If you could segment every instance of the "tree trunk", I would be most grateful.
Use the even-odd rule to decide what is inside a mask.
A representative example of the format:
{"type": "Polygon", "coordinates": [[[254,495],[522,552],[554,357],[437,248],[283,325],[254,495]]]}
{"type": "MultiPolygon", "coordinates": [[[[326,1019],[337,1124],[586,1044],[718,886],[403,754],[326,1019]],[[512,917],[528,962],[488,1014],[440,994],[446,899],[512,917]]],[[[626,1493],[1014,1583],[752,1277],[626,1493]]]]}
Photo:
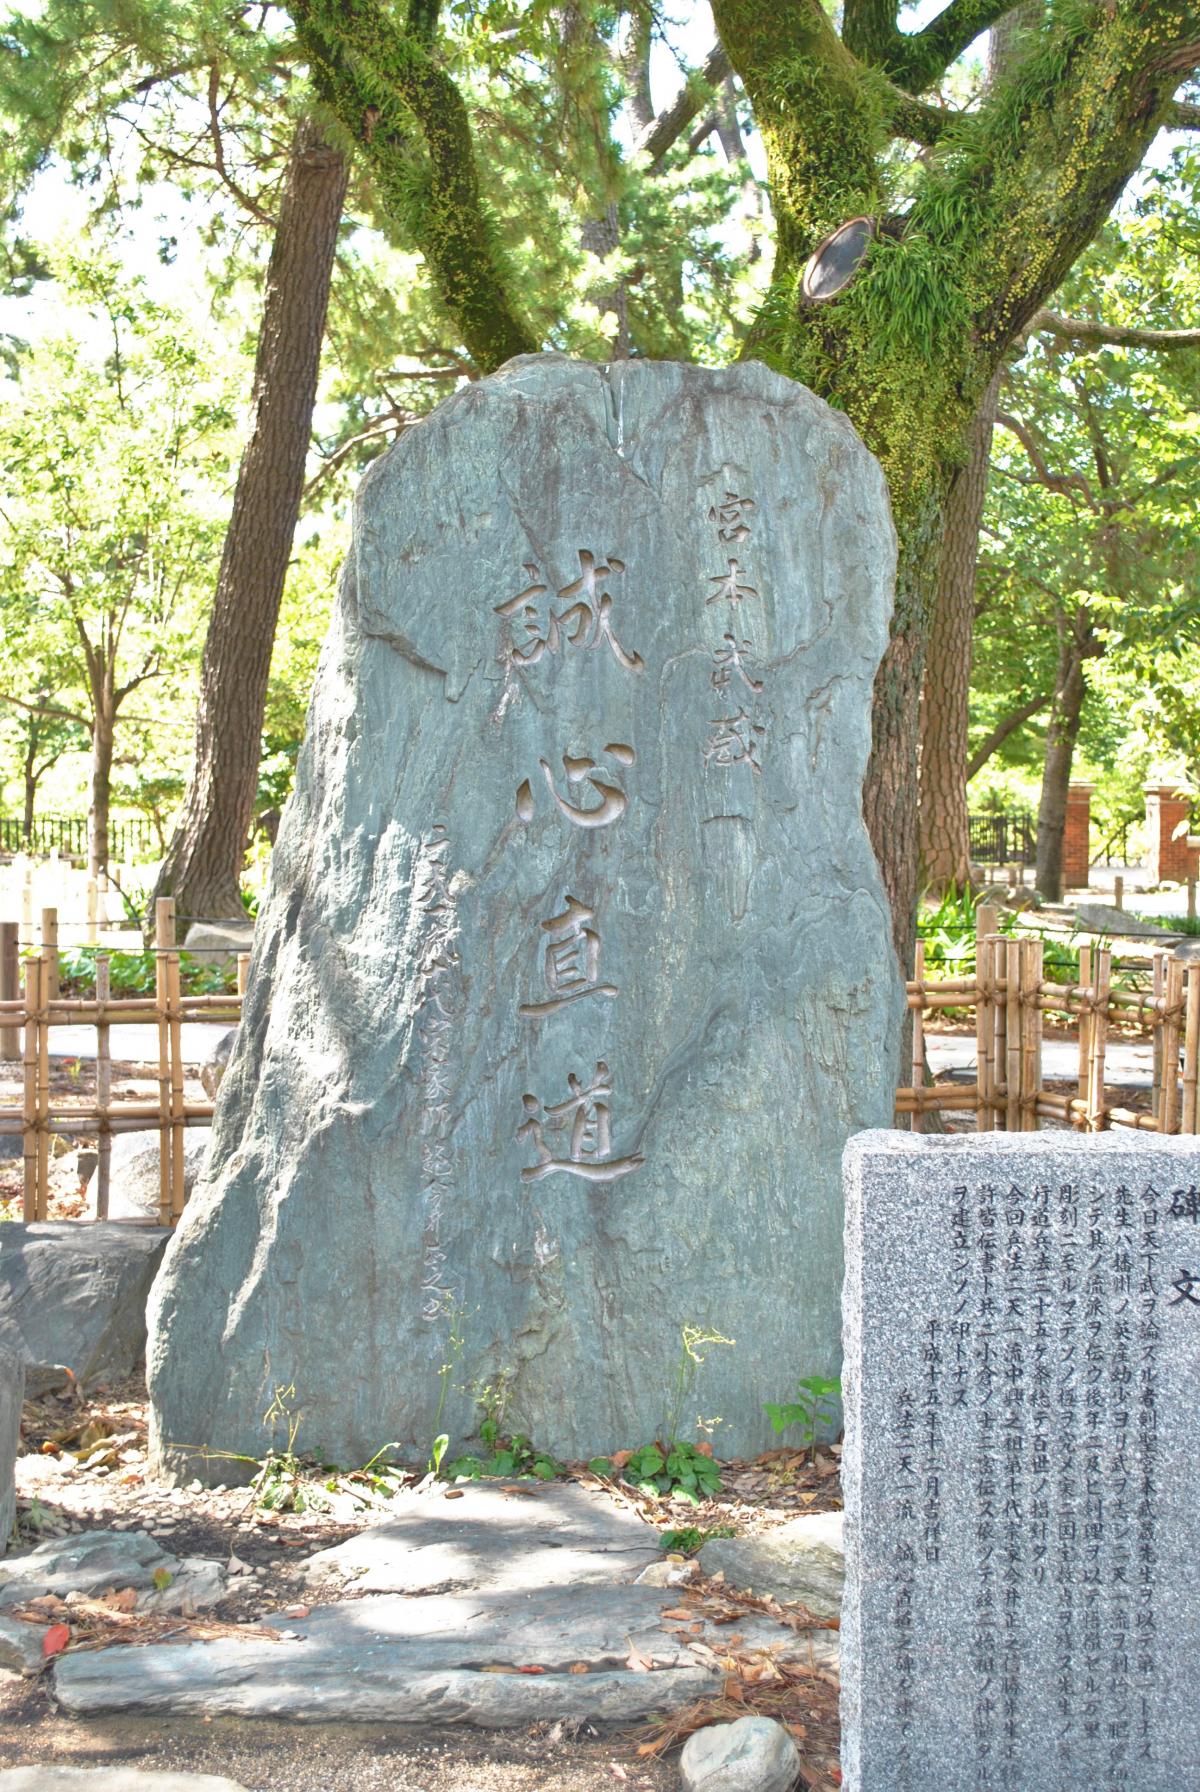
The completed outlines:
{"type": "Polygon", "coordinates": [[[931,619],[921,706],[919,808],[920,858],[924,884],[939,894],[950,886],[966,887],[971,872],[966,785],[969,741],[969,701],[976,566],[1000,376],[997,369],[970,428],[967,459],[951,486],[947,504],[937,595],[931,619]]]}
{"type": "Polygon", "coordinates": [[[1061,902],[1063,894],[1063,852],[1068,790],[1086,691],[1083,666],[1089,650],[1087,639],[1064,618],[1060,621],[1060,648],[1055,688],[1045,746],[1044,768],[1038,817],[1036,888],[1046,901],[1061,902]]]}
{"type": "Polygon", "coordinates": [[[35,767],[37,742],[35,719],[31,717],[26,739],[26,749],[23,760],[23,816],[22,833],[27,844],[31,840],[38,779],[35,767]]]}
{"type": "Polygon", "coordinates": [[[110,789],[115,737],[116,707],[111,686],[111,671],[107,671],[103,689],[96,696],[92,728],[91,774],[88,825],[89,847],[89,873],[96,877],[108,869],[110,789]]]}
{"type": "Polygon", "coordinates": [[[155,895],[174,894],[180,920],[241,917],[240,878],[257,784],[262,723],[277,620],[301,500],[335,249],[347,182],[346,160],[325,140],[316,121],[305,116],[296,128],[268,269],[254,381],[250,435],[242,457],[203,657],[193,770],[179,827],[163,865],[155,895]]]}

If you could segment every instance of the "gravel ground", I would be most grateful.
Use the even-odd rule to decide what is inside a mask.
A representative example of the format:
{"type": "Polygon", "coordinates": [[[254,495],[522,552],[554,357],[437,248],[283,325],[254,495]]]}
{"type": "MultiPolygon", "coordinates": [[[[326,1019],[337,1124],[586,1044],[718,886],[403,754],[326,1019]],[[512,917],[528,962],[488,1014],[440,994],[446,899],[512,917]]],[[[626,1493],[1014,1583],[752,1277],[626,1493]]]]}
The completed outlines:
{"type": "Polygon", "coordinates": [[[318,1725],[298,1727],[282,1723],[124,1717],[84,1722],[57,1715],[45,1688],[18,1681],[0,1690],[0,1767],[46,1763],[80,1766],[123,1766],[227,1775],[255,1792],[427,1792],[591,1792],[621,1784],[634,1792],[662,1792],[679,1787],[678,1771],[671,1762],[638,1760],[635,1741],[621,1737],[555,1738],[553,1731],[479,1734],[465,1730],[419,1732],[373,1725],[318,1725]]]}

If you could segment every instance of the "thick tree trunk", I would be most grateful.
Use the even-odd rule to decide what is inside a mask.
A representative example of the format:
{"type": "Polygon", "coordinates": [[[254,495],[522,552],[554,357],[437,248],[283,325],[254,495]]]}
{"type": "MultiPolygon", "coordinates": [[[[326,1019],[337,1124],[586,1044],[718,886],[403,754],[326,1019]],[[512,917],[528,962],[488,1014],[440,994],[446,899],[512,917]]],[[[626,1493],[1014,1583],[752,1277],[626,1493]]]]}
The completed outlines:
{"type": "Polygon", "coordinates": [[[1068,789],[1086,692],[1083,664],[1088,654],[1088,643],[1064,618],[1060,624],[1060,648],[1054,696],[1046,739],[1043,777],[1038,815],[1036,889],[1046,901],[1060,902],[1063,895],[1063,851],[1068,789]]]}
{"type": "Polygon", "coordinates": [[[336,243],[347,183],[346,161],[324,138],[318,123],[306,116],[296,130],[270,257],[255,373],[250,436],[242,458],[203,658],[194,765],[181,821],[163,866],[155,894],[174,894],[181,921],[241,916],[240,878],[255,796],[268,677],[280,604],[301,498],[336,243]]]}
{"type": "Polygon", "coordinates": [[[88,828],[89,846],[89,872],[95,877],[108,869],[110,793],[115,734],[116,708],[111,689],[111,678],[95,703],[93,720],[88,828]]]}
{"type": "Polygon", "coordinates": [[[967,459],[951,486],[947,503],[937,596],[931,620],[921,707],[919,813],[921,873],[927,886],[938,893],[953,885],[964,889],[971,875],[966,777],[969,742],[969,701],[976,567],[1000,377],[998,369],[971,424],[967,459]]]}

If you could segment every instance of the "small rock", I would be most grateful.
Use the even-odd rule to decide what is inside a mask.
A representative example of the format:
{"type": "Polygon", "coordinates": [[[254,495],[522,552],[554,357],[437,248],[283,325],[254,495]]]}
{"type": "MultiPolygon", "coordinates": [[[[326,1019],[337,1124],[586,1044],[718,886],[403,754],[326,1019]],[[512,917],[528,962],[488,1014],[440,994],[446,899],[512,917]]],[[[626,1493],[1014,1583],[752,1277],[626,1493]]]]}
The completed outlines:
{"type": "Polygon", "coordinates": [[[200,1078],[202,1086],[211,1099],[215,1098],[225,1073],[237,1035],[237,1028],[231,1028],[221,1034],[210,1048],[200,1068],[200,1078]]]}
{"type": "Polygon", "coordinates": [[[680,1585],[693,1578],[699,1573],[699,1564],[693,1560],[668,1557],[662,1560],[651,1562],[636,1576],[634,1584],[663,1587],[680,1585]]]}
{"type": "Polygon", "coordinates": [[[0,1616],[0,1666],[26,1676],[39,1674],[44,1664],[42,1642],[46,1625],[0,1616]]]}
{"type": "Polygon", "coordinates": [[[683,1750],[679,1764],[684,1792],[790,1792],[799,1775],[800,1755],[789,1732],[772,1718],[746,1717],[732,1723],[711,1725],[691,1735],[683,1750]]]}

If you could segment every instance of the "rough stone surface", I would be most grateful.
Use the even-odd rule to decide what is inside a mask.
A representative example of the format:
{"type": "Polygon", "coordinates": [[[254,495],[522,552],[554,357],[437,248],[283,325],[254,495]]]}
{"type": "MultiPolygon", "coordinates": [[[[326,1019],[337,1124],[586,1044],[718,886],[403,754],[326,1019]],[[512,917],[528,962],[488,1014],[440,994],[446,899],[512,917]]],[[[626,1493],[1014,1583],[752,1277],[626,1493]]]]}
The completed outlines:
{"type": "Polygon", "coordinates": [[[1200,1139],[1113,1133],[1090,1137],[1053,1133],[928,1139],[876,1132],[851,1141],[846,1154],[845,1412],[846,1592],[842,1623],[843,1774],[846,1792],[971,1792],[1009,1786],[1025,1792],[1159,1792],[1200,1783],[1199,1610],[1195,1581],[1195,1477],[1200,1380],[1200,1139]]]}
{"type": "Polygon", "coordinates": [[[887,637],[894,545],[882,473],[846,421],[804,390],[752,363],[721,370],[633,361],[605,367],[532,356],[450,398],[373,466],[359,488],[354,536],[258,931],[248,999],[215,1124],[210,1176],[187,1207],[155,1297],[150,1370],[158,1460],[174,1467],[177,1440],[258,1456],[273,1386],[293,1386],[299,1445],[343,1463],[362,1462],[390,1440],[420,1459],[437,1430],[468,1437],[479,1417],[470,1389],[503,1384],[507,1422],[566,1459],[613,1450],[668,1425],[684,1326],[714,1327],[737,1345],[711,1347],[677,1422],[719,1414],[721,1452],[748,1455],[773,1440],[762,1406],[793,1373],[835,1373],[839,1354],[840,1152],[849,1132],[890,1119],[902,997],[882,888],[860,814],[874,672],[887,637]],[[460,1337],[439,1417],[439,1371],[460,1337]]]}
{"type": "Polygon", "coordinates": [[[361,1592],[405,1592],[526,1589],[531,1586],[582,1585],[634,1579],[647,1563],[660,1557],[658,1534],[630,1511],[621,1511],[572,1483],[549,1483],[533,1492],[507,1493],[500,1487],[468,1487],[452,1500],[439,1491],[416,1501],[402,1515],[309,1557],[304,1572],[315,1581],[349,1581],[361,1592]]]}
{"type": "Polygon", "coordinates": [[[1074,907],[1074,917],[1080,929],[1128,939],[1141,938],[1159,940],[1176,938],[1178,930],[1172,930],[1167,922],[1161,925],[1130,915],[1123,910],[1107,904],[1079,904],[1074,907]]]}
{"type": "Polygon", "coordinates": [[[24,1364],[20,1355],[11,1350],[0,1347],[0,1557],[5,1554],[14,1527],[16,1507],[14,1476],[15,1463],[20,1441],[21,1416],[25,1384],[24,1364]]]}
{"type": "MultiPolygon", "coordinates": [[[[278,1619],[281,1641],[236,1638],[141,1651],[119,1648],[62,1656],[55,1668],[55,1696],[66,1711],[81,1715],[123,1710],[157,1710],[218,1716],[276,1716],[307,1723],[327,1720],[502,1726],[539,1721],[628,1721],[714,1694],[723,1685],[723,1671],[711,1663],[722,1632],[709,1629],[707,1647],[698,1652],[661,1617],[678,1602],[679,1593],[617,1584],[414,1597],[381,1595],[314,1609],[304,1621],[278,1619]],[[653,1664],[650,1672],[626,1666],[633,1651],[653,1664]],[[539,1675],[521,1674],[523,1665],[543,1668],[539,1675]]],[[[776,1647],[807,1661],[809,1640],[751,1616],[738,1626],[747,1647],[776,1647]]]]}
{"type": "Polygon", "coordinates": [[[188,929],[183,946],[188,954],[204,962],[221,966],[230,974],[235,972],[239,955],[253,951],[254,925],[249,919],[244,927],[235,924],[195,923],[188,929]]]}
{"type": "MultiPolygon", "coordinates": [[[[160,1146],[158,1133],[129,1132],[113,1137],[110,1166],[109,1219],[114,1221],[156,1222],[160,1211],[160,1146]]],[[[188,1199],[203,1169],[209,1140],[208,1129],[195,1128],[186,1131],[184,1137],[184,1197],[188,1199]]],[[[89,1186],[93,1212],[97,1186],[94,1177],[89,1186]]]]}
{"type": "Polygon", "coordinates": [[[108,1223],[42,1222],[34,1224],[6,1224],[0,1228],[0,1344],[34,1365],[66,1364],[83,1386],[127,1376],[143,1359],[146,1342],[146,1303],[169,1233],[108,1223]]]}
{"type": "Polygon", "coordinates": [[[0,1770],[0,1792],[246,1792],[242,1784],[223,1776],[177,1771],[138,1770],[125,1767],[77,1767],[54,1764],[45,1766],[27,1766],[0,1770]]]}
{"type": "Polygon", "coordinates": [[[64,1598],[70,1593],[99,1594],[111,1589],[133,1588],[139,1592],[139,1611],[172,1611],[207,1608],[223,1597],[225,1578],[220,1564],[201,1557],[177,1558],[152,1538],[140,1532],[99,1531],[48,1540],[29,1552],[8,1558],[0,1567],[0,1612],[49,1594],[64,1598]],[[170,1576],[165,1586],[156,1586],[155,1574],[170,1576]]]}
{"type": "Polygon", "coordinates": [[[723,1572],[729,1585],[774,1597],[786,1603],[801,1603],[817,1616],[836,1617],[841,1609],[844,1578],[842,1512],[802,1515],[756,1537],[713,1539],[700,1551],[700,1566],[706,1575],[723,1572]]]}
{"type": "Polygon", "coordinates": [[[791,1792],[797,1782],[801,1757],[789,1732],[780,1723],[765,1717],[744,1717],[731,1723],[710,1725],[694,1733],[686,1742],[679,1761],[684,1792],[791,1792]]]}
{"type": "Polygon", "coordinates": [[[237,1028],[230,1028],[220,1034],[208,1051],[200,1069],[200,1081],[210,1099],[214,1099],[223,1080],[237,1035],[237,1028]]]}
{"type": "Polygon", "coordinates": [[[6,1617],[0,1613],[0,1668],[29,1677],[39,1674],[45,1664],[42,1645],[48,1624],[6,1617]]]}

